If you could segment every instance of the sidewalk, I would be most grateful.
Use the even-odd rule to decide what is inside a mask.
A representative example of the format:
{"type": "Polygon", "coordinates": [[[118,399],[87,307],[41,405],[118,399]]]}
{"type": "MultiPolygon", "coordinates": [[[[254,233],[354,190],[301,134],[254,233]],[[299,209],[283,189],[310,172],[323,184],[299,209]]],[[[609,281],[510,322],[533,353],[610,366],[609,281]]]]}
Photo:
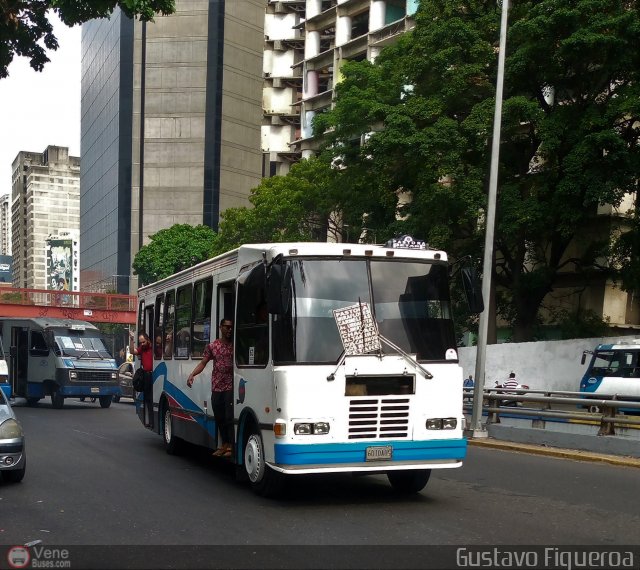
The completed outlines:
{"type": "Polygon", "coordinates": [[[468,443],[472,446],[485,447],[515,452],[527,453],[581,461],[601,462],[620,466],[640,468],[640,458],[628,456],[609,455],[587,451],[553,447],[537,444],[519,443],[494,439],[495,438],[489,438],[485,439],[469,439],[468,443]]]}

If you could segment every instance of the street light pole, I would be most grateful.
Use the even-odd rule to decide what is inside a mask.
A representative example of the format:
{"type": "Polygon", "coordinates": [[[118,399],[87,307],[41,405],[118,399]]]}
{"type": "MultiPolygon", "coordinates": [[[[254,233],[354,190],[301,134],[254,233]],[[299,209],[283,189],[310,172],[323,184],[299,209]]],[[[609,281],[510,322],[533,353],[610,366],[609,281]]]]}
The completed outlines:
{"type": "Polygon", "coordinates": [[[507,20],[509,5],[509,0],[502,0],[498,68],[496,84],[496,94],[493,129],[489,190],[485,221],[485,241],[483,267],[483,277],[482,292],[485,308],[480,316],[476,358],[473,408],[471,424],[471,436],[475,438],[487,437],[487,430],[482,424],[482,405],[485,376],[486,351],[489,316],[489,303],[492,285],[492,280],[494,245],[495,214],[496,208],[502,109],[505,58],[506,52],[507,20]]]}

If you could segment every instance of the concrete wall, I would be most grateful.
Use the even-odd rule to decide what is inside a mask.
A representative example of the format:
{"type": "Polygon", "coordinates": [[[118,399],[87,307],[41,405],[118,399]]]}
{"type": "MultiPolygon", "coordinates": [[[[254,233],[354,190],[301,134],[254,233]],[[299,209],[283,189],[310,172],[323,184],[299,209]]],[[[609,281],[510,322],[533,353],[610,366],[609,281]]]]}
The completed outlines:
{"type": "MultiPolygon", "coordinates": [[[[519,382],[537,390],[554,390],[579,391],[579,382],[586,369],[587,363],[581,364],[581,356],[584,350],[593,350],[597,344],[605,343],[630,342],[633,337],[615,337],[520,343],[506,343],[487,346],[484,387],[493,387],[495,380],[503,382],[511,371],[515,372],[519,382]]],[[[471,374],[475,375],[476,347],[463,347],[458,349],[460,362],[463,368],[465,378],[471,374]]]]}

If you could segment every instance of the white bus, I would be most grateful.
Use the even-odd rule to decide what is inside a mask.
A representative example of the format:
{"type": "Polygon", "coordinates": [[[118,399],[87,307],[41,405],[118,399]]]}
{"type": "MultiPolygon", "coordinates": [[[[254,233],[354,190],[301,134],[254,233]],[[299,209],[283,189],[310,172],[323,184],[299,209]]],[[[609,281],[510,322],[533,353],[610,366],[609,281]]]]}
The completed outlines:
{"type": "MultiPolygon", "coordinates": [[[[139,290],[138,330],[148,333],[154,344],[153,398],[155,431],[163,435],[167,452],[176,453],[184,440],[214,450],[218,444],[211,402],[210,363],[189,389],[186,378],[201,358],[206,344],[215,338],[221,318],[231,319],[234,324],[234,416],[235,448],[231,460],[258,494],[276,494],[286,476],[314,473],[350,472],[386,474],[392,486],[400,492],[414,493],[426,486],[432,469],[461,467],[467,449],[463,435],[462,370],[458,362],[449,294],[449,266],[446,254],[406,238],[383,246],[358,244],[296,243],[246,245],[139,290]],[[266,304],[269,315],[265,322],[260,316],[266,304]]],[[[138,416],[143,419],[141,394],[136,403],[138,416]]]]}

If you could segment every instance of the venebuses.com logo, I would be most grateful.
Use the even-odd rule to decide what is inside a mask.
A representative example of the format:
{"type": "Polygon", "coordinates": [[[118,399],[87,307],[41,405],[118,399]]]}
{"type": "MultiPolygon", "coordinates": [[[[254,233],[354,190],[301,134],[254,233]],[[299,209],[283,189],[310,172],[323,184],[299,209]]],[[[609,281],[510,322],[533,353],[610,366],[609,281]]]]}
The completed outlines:
{"type": "Polygon", "coordinates": [[[30,547],[21,545],[10,547],[7,553],[7,561],[10,567],[14,569],[33,568],[71,568],[69,550],[65,548],[52,548],[39,545],[30,547]]]}
{"type": "Polygon", "coordinates": [[[8,551],[7,556],[7,560],[10,567],[18,569],[25,568],[29,565],[31,558],[28,547],[23,546],[12,546],[8,551]]]}

